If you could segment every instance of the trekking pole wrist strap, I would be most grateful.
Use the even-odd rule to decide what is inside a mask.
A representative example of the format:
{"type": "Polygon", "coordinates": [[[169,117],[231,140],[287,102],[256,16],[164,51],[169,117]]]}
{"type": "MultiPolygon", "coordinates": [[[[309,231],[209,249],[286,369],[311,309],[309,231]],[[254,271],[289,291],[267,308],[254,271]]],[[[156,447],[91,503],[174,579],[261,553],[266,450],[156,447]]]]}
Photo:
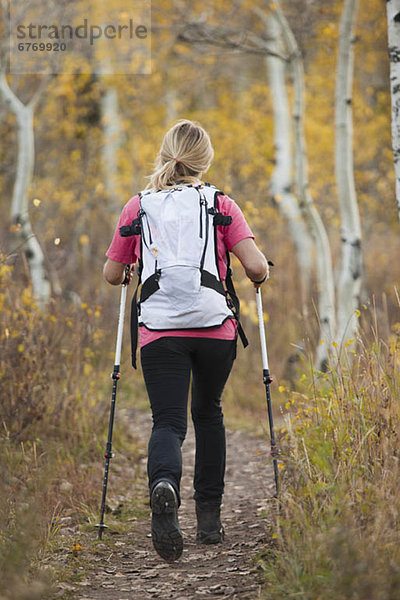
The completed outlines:
{"type": "MultiPolygon", "coordinates": [[[[269,274],[269,270],[267,268],[267,270],[264,277],[260,280],[259,281],[253,280],[251,278],[252,283],[260,285],[260,284],[264,283],[266,279],[267,279],[269,274]]],[[[274,265],[274,263],[272,261],[268,260],[267,262],[269,267],[273,267],[274,265]]]]}
{"type": "Polygon", "coordinates": [[[260,284],[264,283],[268,276],[268,272],[267,272],[264,277],[260,280],[252,280],[251,279],[252,283],[256,284],[260,284]]]}

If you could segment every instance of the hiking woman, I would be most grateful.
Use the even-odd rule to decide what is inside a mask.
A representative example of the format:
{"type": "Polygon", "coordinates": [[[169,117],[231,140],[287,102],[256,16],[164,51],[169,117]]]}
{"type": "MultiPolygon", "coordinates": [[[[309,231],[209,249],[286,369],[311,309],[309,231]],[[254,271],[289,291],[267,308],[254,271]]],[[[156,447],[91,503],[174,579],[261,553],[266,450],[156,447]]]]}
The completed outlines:
{"type": "Polygon", "coordinates": [[[208,133],[196,122],[180,119],[164,136],[147,189],[130,199],[123,209],[111,244],[106,254],[104,277],[110,284],[119,285],[124,279],[124,267],[139,262],[142,286],[138,312],[141,363],[153,417],[153,426],[148,446],[148,473],[152,519],[152,540],[157,553],[167,561],[176,560],[182,553],[183,539],[178,520],[182,466],[181,447],[186,435],[188,394],[191,375],[191,413],[194,425],[196,444],[194,483],[197,523],[197,541],[206,544],[220,543],[224,537],[220,514],[224,483],[226,449],[221,397],[236,356],[236,344],[239,326],[231,309],[222,281],[227,284],[227,251],[232,252],[242,264],[249,279],[258,287],[268,278],[268,262],[254,242],[254,236],[237,204],[231,198],[201,180],[213,161],[214,152],[208,133]],[[120,228],[130,228],[133,222],[140,225],[131,236],[121,237],[120,228]]]}

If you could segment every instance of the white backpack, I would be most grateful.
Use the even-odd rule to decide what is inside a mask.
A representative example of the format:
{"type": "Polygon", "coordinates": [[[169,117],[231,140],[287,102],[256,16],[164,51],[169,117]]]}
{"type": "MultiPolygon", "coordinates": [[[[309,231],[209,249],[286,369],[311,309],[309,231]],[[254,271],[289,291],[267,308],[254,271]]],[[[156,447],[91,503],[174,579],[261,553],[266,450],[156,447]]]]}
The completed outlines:
{"type": "Polygon", "coordinates": [[[229,318],[238,319],[239,303],[234,292],[228,258],[227,291],[223,285],[219,271],[217,240],[217,225],[226,226],[231,224],[232,217],[220,214],[217,207],[218,195],[223,193],[209,184],[196,186],[181,184],[165,190],[147,190],[140,193],[140,207],[137,219],[129,226],[119,228],[122,236],[141,234],[141,255],[139,270],[140,281],[142,285],[139,302],[136,293],[133,300],[131,325],[133,366],[136,366],[137,325],[146,327],[151,330],[169,330],[203,328],[220,326],[229,318]]]}

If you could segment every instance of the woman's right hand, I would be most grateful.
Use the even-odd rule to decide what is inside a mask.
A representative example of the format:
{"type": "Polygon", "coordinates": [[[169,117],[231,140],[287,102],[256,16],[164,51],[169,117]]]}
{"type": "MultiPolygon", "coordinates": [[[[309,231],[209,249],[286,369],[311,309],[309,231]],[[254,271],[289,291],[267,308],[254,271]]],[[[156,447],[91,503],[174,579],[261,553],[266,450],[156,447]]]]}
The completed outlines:
{"type": "Polygon", "coordinates": [[[252,281],[253,284],[256,289],[260,288],[263,283],[269,279],[270,273],[268,263],[267,264],[267,269],[265,275],[261,280],[257,281],[252,281]]]}
{"type": "Polygon", "coordinates": [[[133,265],[127,265],[117,261],[108,258],[103,268],[103,275],[105,280],[109,283],[113,285],[120,285],[124,283],[127,278],[127,286],[131,280],[134,267],[133,265]]]}

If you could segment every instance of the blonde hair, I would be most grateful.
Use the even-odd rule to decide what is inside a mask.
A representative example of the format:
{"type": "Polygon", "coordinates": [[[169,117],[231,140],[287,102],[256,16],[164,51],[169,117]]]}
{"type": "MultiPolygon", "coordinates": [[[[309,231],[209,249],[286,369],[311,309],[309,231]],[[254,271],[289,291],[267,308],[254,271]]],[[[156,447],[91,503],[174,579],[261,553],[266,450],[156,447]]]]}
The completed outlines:
{"type": "Polygon", "coordinates": [[[198,122],[182,119],[170,128],[165,135],[155,162],[153,173],[149,176],[150,182],[146,188],[165,189],[176,181],[183,180],[188,183],[194,183],[207,171],[214,157],[214,152],[209,135],[198,122]]]}

